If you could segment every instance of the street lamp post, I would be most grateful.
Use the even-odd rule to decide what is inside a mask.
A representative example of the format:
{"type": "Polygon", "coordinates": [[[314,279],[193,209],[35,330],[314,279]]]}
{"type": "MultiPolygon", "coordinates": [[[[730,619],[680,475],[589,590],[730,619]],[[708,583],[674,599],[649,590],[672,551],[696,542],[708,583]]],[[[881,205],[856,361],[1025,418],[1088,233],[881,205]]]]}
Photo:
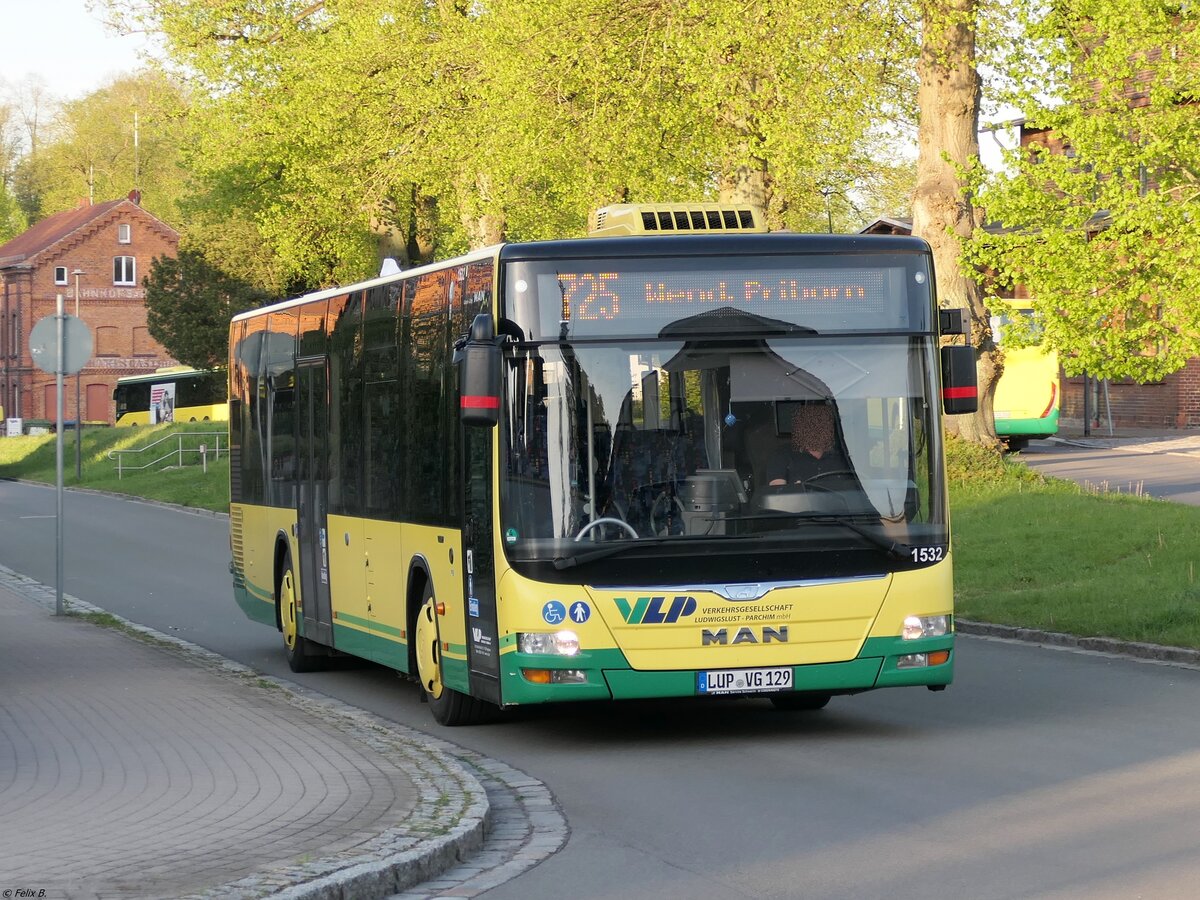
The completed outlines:
{"type": "MultiPolygon", "coordinates": [[[[76,441],[76,476],[77,482],[81,481],[81,442],[82,420],[80,405],[80,373],[76,371],[75,400],[76,417],[75,421],[76,441]]],[[[81,269],[77,268],[73,271],[75,286],[75,317],[79,318],[80,308],[80,276],[86,273],[81,269]]]]}

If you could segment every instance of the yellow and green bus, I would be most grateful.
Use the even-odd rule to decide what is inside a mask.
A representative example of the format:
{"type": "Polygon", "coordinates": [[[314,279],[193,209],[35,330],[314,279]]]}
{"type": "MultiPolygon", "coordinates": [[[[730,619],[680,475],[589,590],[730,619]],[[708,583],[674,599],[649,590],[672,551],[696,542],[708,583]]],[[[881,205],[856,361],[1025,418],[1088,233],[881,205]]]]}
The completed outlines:
{"type": "Polygon", "coordinates": [[[149,374],[122,377],[117,380],[113,395],[115,406],[115,426],[129,426],[160,424],[168,422],[224,421],[229,417],[224,373],[197,369],[187,366],[162,367],[149,374]]]}
{"type": "Polygon", "coordinates": [[[499,245],[450,260],[274,304],[233,318],[230,338],[231,536],[234,597],[249,617],[280,629],[290,668],[310,671],[342,653],[369,659],[416,679],[441,724],[472,724],[505,707],[549,702],[638,698],[759,696],[784,709],[820,709],[835,695],[906,685],[941,690],[953,679],[954,647],[950,541],[941,416],[976,409],[974,355],[969,345],[938,347],[941,334],[963,333],[961,317],[937,307],[929,246],[917,238],[767,233],[756,210],[712,204],[609,207],[594,216],[590,238],[499,245]]]}
{"type": "Polygon", "coordinates": [[[1035,314],[1028,301],[1001,299],[1002,311],[992,317],[992,329],[997,342],[1003,342],[1006,330],[1019,321],[1022,338],[1018,345],[1004,346],[1004,369],[997,386],[993,404],[996,435],[1013,451],[1024,449],[1030,440],[1051,437],[1058,433],[1060,408],[1059,367],[1057,353],[1042,342],[1035,314]]]}

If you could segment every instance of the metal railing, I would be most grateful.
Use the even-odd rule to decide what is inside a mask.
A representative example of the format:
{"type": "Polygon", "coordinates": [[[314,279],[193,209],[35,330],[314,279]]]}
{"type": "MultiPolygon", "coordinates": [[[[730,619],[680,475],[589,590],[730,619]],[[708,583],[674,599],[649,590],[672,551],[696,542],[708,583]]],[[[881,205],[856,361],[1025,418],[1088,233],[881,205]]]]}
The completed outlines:
{"type": "Polygon", "coordinates": [[[177,432],[163,437],[142,448],[115,450],[108,452],[108,458],[115,460],[119,481],[123,476],[124,471],[140,471],[173,459],[180,468],[185,464],[185,455],[198,455],[205,474],[210,456],[217,461],[223,451],[228,456],[229,451],[228,442],[222,448],[221,439],[228,436],[223,432],[177,432]],[[158,451],[161,455],[141,465],[133,465],[125,461],[129,457],[145,458],[140,455],[162,445],[172,443],[176,445],[170,449],[158,451]],[[198,446],[184,447],[185,442],[196,443],[199,438],[198,446]],[[208,439],[216,439],[211,445],[208,439]]]}

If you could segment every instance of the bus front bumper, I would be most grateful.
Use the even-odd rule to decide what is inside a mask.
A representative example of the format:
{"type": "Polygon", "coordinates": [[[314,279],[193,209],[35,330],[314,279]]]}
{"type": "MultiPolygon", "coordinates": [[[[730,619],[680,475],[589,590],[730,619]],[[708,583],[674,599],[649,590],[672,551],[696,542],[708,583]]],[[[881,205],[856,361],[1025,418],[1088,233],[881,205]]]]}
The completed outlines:
{"type": "MultiPolygon", "coordinates": [[[[515,653],[504,655],[502,693],[504,705],[593,700],[698,697],[699,670],[652,671],[631,669],[620,650],[586,651],[570,659],[515,653]]],[[[906,686],[944,687],[952,682],[954,662],[954,635],[906,641],[900,638],[868,638],[856,659],[840,662],[792,666],[792,691],[823,693],[854,693],[878,688],[906,686]],[[941,651],[947,652],[945,662],[928,664],[941,651]]]]}

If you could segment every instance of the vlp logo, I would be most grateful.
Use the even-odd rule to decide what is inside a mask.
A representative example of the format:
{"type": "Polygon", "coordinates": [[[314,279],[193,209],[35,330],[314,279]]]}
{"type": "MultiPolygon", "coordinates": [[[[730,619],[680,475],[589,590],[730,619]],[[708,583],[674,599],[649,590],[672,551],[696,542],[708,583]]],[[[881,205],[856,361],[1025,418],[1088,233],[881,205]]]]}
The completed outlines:
{"type": "Polygon", "coordinates": [[[632,604],[628,599],[619,597],[614,599],[622,617],[627,624],[635,625],[642,624],[677,623],[680,619],[696,613],[697,605],[695,598],[688,596],[676,596],[670,599],[662,596],[656,597],[639,597],[632,604]]]}

